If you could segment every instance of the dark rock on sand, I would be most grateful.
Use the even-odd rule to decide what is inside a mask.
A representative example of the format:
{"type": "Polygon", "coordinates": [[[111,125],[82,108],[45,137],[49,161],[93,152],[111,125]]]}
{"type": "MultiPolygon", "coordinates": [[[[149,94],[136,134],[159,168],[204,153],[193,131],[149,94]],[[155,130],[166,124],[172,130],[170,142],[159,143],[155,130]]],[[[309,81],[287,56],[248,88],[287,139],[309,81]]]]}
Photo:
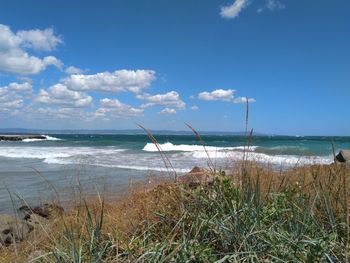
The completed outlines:
{"type": "Polygon", "coordinates": [[[179,182],[187,185],[190,187],[195,187],[200,185],[211,184],[212,184],[214,180],[214,176],[210,175],[207,170],[198,167],[194,167],[191,171],[184,175],[180,177],[179,178],[179,182]]]}
{"type": "Polygon", "coordinates": [[[32,207],[26,206],[26,205],[19,208],[19,210],[25,213],[24,219],[26,220],[32,216],[34,214],[44,218],[49,219],[55,218],[61,216],[64,212],[63,206],[62,208],[61,206],[54,204],[50,204],[46,203],[46,204],[40,206],[32,207]]]}
{"type": "Polygon", "coordinates": [[[64,214],[64,210],[61,206],[54,204],[43,204],[45,205],[35,207],[23,206],[19,208],[20,212],[24,213],[23,219],[19,219],[13,216],[7,215],[0,215],[0,246],[8,246],[14,243],[22,241],[27,238],[30,232],[37,230],[41,231],[50,228],[52,222],[53,222],[64,214]]]}
{"type": "Polygon", "coordinates": [[[336,159],[338,162],[345,163],[350,163],[350,150],[341,150],[337,156],[336,155],[336,159]]]}
{"type": "Polygon", "coordinates": [[[14,217],[15,216],[5,215],[1,215],[0,218],[0,247],[3,246],[8,246],[14,243],[15,243],[19,242],[23,240],[27,237],[31,230],[31,228],[24,220],[20,220],[14,217]]]}

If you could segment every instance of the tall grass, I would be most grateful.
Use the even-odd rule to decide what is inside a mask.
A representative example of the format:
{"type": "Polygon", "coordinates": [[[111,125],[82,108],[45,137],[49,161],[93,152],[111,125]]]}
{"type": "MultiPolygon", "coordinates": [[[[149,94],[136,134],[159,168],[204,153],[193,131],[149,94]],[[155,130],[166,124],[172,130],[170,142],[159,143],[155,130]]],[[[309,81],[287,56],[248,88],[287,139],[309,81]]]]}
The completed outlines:
{"type": "MultiPolygon", "coordinates": [[[[150,190],[139,189],[123,201],[117,203],[105,202],[102,198],[94,202],[84,202],[68,214],[39,241],[31,240],[17,246],[17,258],[28,256],[33,249],[43,252],[31,262],[261,262],[349,262],[349,220],[348,209],[349,182],[345,178],[350,175],[349,168],[342,165],[304,167],[281,173],[266,170],[255,164],[246,164],[247,180],[245,184],[238,184],[236,175],[217,175],[213,185],[203,185],[194,189],[186,186],[170,182],[161,184],[150,190]]],[[[0,262],[10,262],[10,252],[0,253],[0,262]]]]}

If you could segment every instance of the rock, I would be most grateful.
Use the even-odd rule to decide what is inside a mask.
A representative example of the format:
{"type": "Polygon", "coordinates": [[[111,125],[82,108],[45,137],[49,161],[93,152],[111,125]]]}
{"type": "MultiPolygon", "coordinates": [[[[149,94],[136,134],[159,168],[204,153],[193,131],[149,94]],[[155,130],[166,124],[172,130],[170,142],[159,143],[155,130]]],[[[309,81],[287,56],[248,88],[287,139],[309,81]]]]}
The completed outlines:
{"type": "Polygon", "coordinates": [[[19,242],[27,238],[30,233],[35,230],[46,230],[50,228],[52,222],[63,214],[64,210],[61,206],[53,204],[44,204],[44,205],[35,207],[23,206],[18,209],[25,214],[24,215],[23,219],[17,219],[16,217],[8,215],[0,215],[0,246],[8,246],[14,243],[19,242]]]}
{"type": "Polygon", "coordinates": [[[14,243],[19,242],[26,238],[30,232],[31,230],[27,223],[25,221],[21,220],[18,219],[13,216],[5,215],[1,215],[0,218],[0,244],[3,246],[8,246],[14,243]]]}
{"type": "Polygon", "coordinates": [[[184,175],[179,178],[179,182],[180,182],[189,186],[190,187],[195,187],[204,184],[212,184],[214,180],[214,177],[211,175],[204,169],[198,167],[194,167],[190,172],[184,175]]]}
{"type": "Polygon", "coordinates": [[[338,162],[345,163],[350,163],[350,150],[341,150],[337,156],[336,155],[336,159],[338,162]]]}
{"type": "Polygon", "coordinates": [[[42,135],[0,135],[0,141],[21,141],[27,139],[39,139],[43,140],[47,138],[46,137],[42,135]]]}
{"type": "Polygon", "coordinates": [[[48,219],[53,219],[55,218],[63,215],[64,211],[63,207],[60,206],[55,204],[47,204],[47,203],[41,206],[31,207],[30,207],[26,205],[19,208],[19,210],[25,213],[24,219],[26,220],[31,217],[32,214],[35,214],[41,217],[48,219]]]}
{"type": "Polygon", "coordinates": [[[46,218],[40,216],[36,214],[31,214],[25,221],[27,224],[30,231],[41,230],[45,230],[49,229],[50,226],[52,221],[46,218]]]}

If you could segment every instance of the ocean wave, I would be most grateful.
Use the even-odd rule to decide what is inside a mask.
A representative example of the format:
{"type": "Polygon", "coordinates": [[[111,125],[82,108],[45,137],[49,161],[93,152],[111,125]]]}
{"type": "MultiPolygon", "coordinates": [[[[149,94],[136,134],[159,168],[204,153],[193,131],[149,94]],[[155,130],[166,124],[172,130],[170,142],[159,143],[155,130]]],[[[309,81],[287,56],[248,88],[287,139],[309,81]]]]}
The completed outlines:
{"type": "Polygon", "coordinates": [[[22,142],[32,142],[47,141],[58,141],[63,140],[55,137],[54,137],[46,135],[41,135],[45,137],[45,139],[23,139],[22,142]]]}
{"type": "Polygon", "coordinates": [[[114,154],[125,151],[124,149],[111,149],[87,147],[0,147],[0,157],[14,158],[35,159],[42,159],[46,163],[65,163],[73,161],[76,162],[80,158],[91,156],[104,155],[109,155],[114,154]],[[71,159],[71,161],[68,160],[71,159]]]}
{"type": "MultiPolygon", "coordinates": [[[[163,152],[169,152],[173,151],[182,152],[205,152],[203,145],[189,145],[185,144],[175,145],[170,142],[168,142],[163,144],[159,144],[160,147],[163,152]]],[[[245,149],[250,151],[254,151],[255,150],[257,146],[250,146],[249,148],[244,146],[228,147],[227,147],[205,146],[205,148],[208,152],[227,151],[237,150],[238,151],[242,151],[245,149]]],[[[158,152],[158,150],[156,146],[152,143],[148,143],[144,146],[143,151],[150,152],[158,152]]]]}
{"type": "MultiPolygon", "coordinates": [[[[172,168],[168,170],[168,169],[160,167],[143,166],[135,165],[103,165],[101,166],[110,167],[114,167],[122,169],[127,169],[143,171],[149,171],[166,172],[173,172],[172,168]]],[[[174,168],[175,172],[178,173],[186,173],[190,171],[191,169],[174,168]]]]}
{"type": "MultiPolygon", "coordinates": [[[[329,164],[333,162],[333,156],[307,156],[285,155],[270,155],[262,153],[251,152],[247,152],[244,156],[244,152],[230,152],[221,152],[213,153],[209,152],[210,158],[217,159],[225,159],[235,161],[241,161],[244,157],[249,161],[253,161],[266,164],[277,165],[283,165],[292,166],[297,165],[320,164],[329,164]]],[[[207,158],[207,154],[202,152],[194,152],[190,153],[191,157],[201,159],[207,158]]]]}
{"type": "Polygon", "coordinates": [[[255,152],[262,153],[270,155],[296,155],[301,156],[305,155],[307,156],[311,156],[312,154],[311,150],[307,147],[297,146],[283,145],[279,145],[281,146],[264,147],[262,146],[256,147],[255,152]]]}
{"type": "MultiPolygon", "coordinates": [[[[109,146],[105,147],[48,147],[22,146],[0,147],[0,157],[23,159],[37,159],[46,164],[67,165],[91,165],[105,167],[114,167],[124,169],[130,169],[144,171],[157,171],[164,172],[166,170],[159,154],[152,154],[158,150],[150,146],[154,144],[147,144],[142,151],[136,152],[109,146]]],[[[220,147],[208,146],[206,153],[201,145],[174,145],[170,143],[160,144],[178,173],[189,171],[194,166],[199,166],[206,167],[208,160],[207,153],[213,161],[220,167],[230,163],[243,160],[243,151],[244,147],[240,146],[236,147],[220,147]]],[[[246,153],[246,159],[250,161],[254,161],[265,164],[269,164],[277,167],[281,165],[285,167],[312,164],[330,164],[333,160],[332,156],[309,156],[287,155],[271,155],[259,152],[254,152],[255,147],[249,148],[252,150],[246,153]]]]}

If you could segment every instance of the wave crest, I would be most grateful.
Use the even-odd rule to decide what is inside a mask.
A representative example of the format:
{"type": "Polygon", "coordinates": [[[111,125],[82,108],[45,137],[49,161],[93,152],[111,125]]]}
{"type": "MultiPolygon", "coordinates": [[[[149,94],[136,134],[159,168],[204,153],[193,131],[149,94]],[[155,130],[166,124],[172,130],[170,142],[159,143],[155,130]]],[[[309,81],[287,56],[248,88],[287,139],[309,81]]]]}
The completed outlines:
{"type": "MultiPolygon", "coordinates": [[[[175,145],[170,142],[168,142],[163,144],[159,144],[160,147],[162,151],[167,152],[175,151],[180,152],[201,152],[205,151],[203,145],[189,145],[185,144],[175,145]]],[[[243,151],[245,147],[244,146],[230,147],[223,147],[209,146],[205,146],[205,148],[208,152],[229,151],[235,150],[239,151],[243,151]]],[[[156,146],[152,143],[148,143],[144,146],[143,151],[150,152],[157,152],[158,150],[156,146]]],[[[256,148],[256,146],[251,146],[250,148],[249,146],[249,151],[254,151],[256,148]]],[[[248,150],[247,146],[245,150],[248,150]]]]}
{"type": "Polygon", "coordinates": [[[46,141],[58,141],[63,140],[55,137],[54,137],[46,135],[41,135],[45,137],[45,139],[24,139],[21,141],[26,142],[31,142],[46,141]]]}

